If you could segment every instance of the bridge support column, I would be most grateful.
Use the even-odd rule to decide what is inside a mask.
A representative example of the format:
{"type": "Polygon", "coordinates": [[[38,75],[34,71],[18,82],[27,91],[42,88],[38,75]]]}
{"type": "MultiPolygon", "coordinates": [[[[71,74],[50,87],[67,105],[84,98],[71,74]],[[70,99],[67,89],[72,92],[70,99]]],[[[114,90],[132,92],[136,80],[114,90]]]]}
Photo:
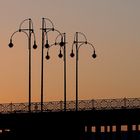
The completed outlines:
{"type": "Polygon", "coordinates": [[[90,133],[92,132],[92,127],[93,126],[89,125],[87,127],[87,132],[90,133]]]}
{"type": "Polygon", "coordinates": [[[139,133],[139,126],[140,125],[136,124],[136,133],[139,133]]]}
{"type": "Polygon", "coordinates": [[[96,125],[96,140],[101,140],[101,126],[100,125],[96,125]]]}
{"type": "Polygon", "coordinates": [[[121,125],[116,125],[116,140],[121,140],[121,125]]]}
{"type": "Polygon", "coordinates": [[[113,135],[112,131],[113,133],[113,128],[111,124],[109,127],[109,132],[110,132],[109,136],[109,140],[112,140],[113,135]]]}
{"type": "Polygon", "coordinates": [[[139,136],[139,126],[140,125],[136,124],[136,130],[135,135],[135,139],[138,140],[139,136]]]}
{"type": "Polygon", "coordinates": [[[139,125],[137,124],[136,124],[136,129],[137,133],[139,129],[139,125]]]}
{"type": "Polygon", "coordinates": [[[92,140],[92,126],[91,125],[87,125],[87,129],[86,136],[85,140],[92,140]]]}
{"type": "Polygon", "coordinates": [[[128,140],[132,140],[132,125],[130,124],[128,124],[127,128],[128,126],[128,140]]]}
{"type": "Polygon", "coordinates": [[[132,140],[133,139],[132,132],[133,131],[132,128],[132,124],[128,124],[127,128],[128,126],[128,140],[132,140]]]}
{"type": "Polygon", "coordinates": [[[108,126],[104,126],[104,130],[105,140],[108,140],[108,128],[107,130],[108,126]]]}

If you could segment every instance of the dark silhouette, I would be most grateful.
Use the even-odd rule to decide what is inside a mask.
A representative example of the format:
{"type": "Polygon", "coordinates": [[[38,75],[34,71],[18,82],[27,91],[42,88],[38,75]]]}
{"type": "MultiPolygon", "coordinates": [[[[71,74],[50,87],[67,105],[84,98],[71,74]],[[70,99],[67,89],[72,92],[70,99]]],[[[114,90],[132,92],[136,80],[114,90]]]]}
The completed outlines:
{"type": "Polygon", "coordinates": [[[78,111],[78,58],[79,60],[78,54],[80,47],[84,45],[90,45],[92,47],[93,51],[92,57],[95,58],[96,58],[95,48],[91,43],[87,42],[87,38],[86,37],[83,33],[79,32],[76,32],[74,36],[74,41],[72,47],[72,48],[70,56],[73,57],[75,56],[74,53],[73,48],[75,44],[76,49],[76,111],[78,111]],[[79,40],[79,35],[80,35],[85,39],[83,40],[79,40]]]}
{"type": "MultiPolygon", "coordinates": [[[[9,138],[12,139],[25,139],[29,138],[50,139],[54,140],[57,139],[66,140],[64,139],[70,140],[74,140],[72,139],[79,140],[140,140],[140,131],[139,127],[140,123],[140,102],[138,102],[140,99],[130,99],[124,98],[126,99],[100,100],[95,100],[93,105],[93,100],[89,101],[79,101],[79,110],[75,112],[75,108],[70,107],[65,113],[62,107],[62,101],[46,103],[48,105],[52,105],[47,107],[42,113],[39,109],[40,103],[33,103],[34,109],[31,113],[28,113],[28,108],[26,112],[25,108],[26,106],[22,104],[18,104],[18,108],[17,106],[12,103],[0,107],[2,108],[0,116],[0,138],[5,139],[9,138]],[[50,109],[54,103],[54,110],[50,110],[50,109]],[[8,112],[12,108],[12,112],[8,112]],[[20,111],[16,110],[17,107],[20,111]],[[7,112],[4,112],[7,108],[7,112]],[[57,104],[59,106],[55,106],[57,104]],[[36,109],[36,105],[38,106],[36,109]]],[[[75,102],[71,101],[66,103],[71,106],[75,102]]]]}
{"type": "Polygon", "coordinates": [[[42,18],[42,29],[41,27],[42,31],[42,47],[41,64],[41,111],[43,111],[43,93],[44,95],[43,91],[44,87],[43,83],[44,79],[43,81],[44,69],[44,47],[47,48],[47,52],[46,59],[49,60],[50,58],[49,53],[49,49],[53,46],[54,46],[58,45],[60,50],[60,52],[58,56],[60,57],[58,58],[62,58],[63,56],[64,64],[64,111],[66,111],[66,34],[64,33],[62,33],[58,30],[54,28],[54,24],[53,23],[50,19],[46,18],[42,18]],[[57,34],[57,35],[53,44],[49,44],[48,35],[49,32],[56,32],[57,34]],[[48,26],[46,22],[47,20],[50,23],[51,27],[48,26]],[[62,51],[63,49],[63,53],[62,55],[62,51]],[[45,42],[46,39],[46,44],[45,42]]]}
{"type": "Polygon", "coordinates": [[[36,49],[37,48],[35,35],[33,27],[33,23],[31,19],[29,18],[30,19],[26,19],[21,22],[19,26],[19,29],[12,34],[10,40],[9,47],[12,48],[14,46],[12,42],[12,39],[14,35],[18,32],[21,32],[26,34],[28,38],[28,42],[29,56],[29,112],[31,112],[31,39],[32,33],[34,37],[34,41],[33,48],[36,49]],[[28,22],[28,26],[29,25],[27,29],[23,28],[22,29],[22,25],[26,22],[28,22]]]}

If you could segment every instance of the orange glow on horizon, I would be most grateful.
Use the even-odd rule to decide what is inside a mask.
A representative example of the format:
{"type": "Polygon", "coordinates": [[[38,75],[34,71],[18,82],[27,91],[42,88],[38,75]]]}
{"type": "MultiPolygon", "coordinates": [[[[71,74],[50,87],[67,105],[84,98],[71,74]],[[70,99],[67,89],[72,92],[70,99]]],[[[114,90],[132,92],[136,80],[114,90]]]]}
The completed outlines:
{"type": "MultiPolygon", "coordinates": [[[[140,1],[133,1],[129,0],[126,2],[120,0],[114,1],[107,0],[106,2],[96,0],[83,1],[85,0],[57,1],[58,0],[50,1],[52,0],[47,1],[43,0],[40,2],[36,0],[26,1],[28,0],[20,1],[16,0],[10,1],[6,0],[1,2],[0,9],[1,25],[0,34],[1,37],[0,42],[0,61],[1,66],[0,77],[0,86],[1,84],[0,93],[0,103],[21,102],[28,102],[28,40],[25,34],[18,33],[13,39],[14,47],[10,49],[8,46],[9,40],[12,33],[17,30],[21,21],[27,18],[32,18],[36,35],[38,48],[35,50],[32,49],[32,101],[40,101],[40,84],[41,62],[41,18],[43,17],[50,18],[53,22],[56,28],[62,32],[66,32],[67,49],[66,53],[67,57],[67,100],[75,100],[75,58],[70,57],[71,48],[75,32],[79,31],[84,33],[89,41],[94,45],[97,53],[97,57],[94,61],[91,56],[92,52],[90,47],[82,46],[79,51],[79,99],[115,98],[134,97],[139,97],[140,89],[139,82],[140,84],[140,54],[139,56],[140,48],[140,30],[139,26],[140,22],[139,10],[140,1]]],[[[51,59],[47,61],[44,57],[44,101],[63,100],[63,59],[58,59],[59,47],[55,47],[50,49],[50,55],[51,59]]],[[[53,40],[52,34],[50,36],[49,40],[53,40]]],[[[44,49],[44,55],[46,55],[46,49],[44,49]]]]}

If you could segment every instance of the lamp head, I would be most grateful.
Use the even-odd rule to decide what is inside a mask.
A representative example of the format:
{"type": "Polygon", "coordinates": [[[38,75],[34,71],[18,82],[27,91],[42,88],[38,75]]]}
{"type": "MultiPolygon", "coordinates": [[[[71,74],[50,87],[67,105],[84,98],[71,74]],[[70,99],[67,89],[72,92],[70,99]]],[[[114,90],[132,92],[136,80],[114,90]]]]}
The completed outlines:
{"type": "Polygon", "coordinates": [[[12,39],[10,39],[10,43],[7,45],[11,48],[14,46],[12,42],[12,39]]]}
{"type": "Polygon", "coordinates": [[[62,47],[65,45],[65,42],[62,41],[58,44],[62,47]]]}
{"type": "Polygon", "coordinates": [[[97,56],[95,52],[95,49],[94,52],[92,55],[93,58],[95,59],[97,56]]]}
{"type": "Polygon", "coordinates": [[[73,48],[70,55],[72,57],[76,56],[75,55],[73,51],[73,48]]]}
{"type": "Polygon", "coordinates": [[[62,58],[63,56],[62,51],[61,53],[61,49],[60,52],[58,56],[60,57],[58,58],[62,58]]]}
{"type": "Polygon", "coordinates": [[[59,44],[62,48],[65,44],[65,42],[63,42],[63,38],[61,36],[61,42],[59,44]]]}
{"type": "Polygon", "coordinates": [[[48,40],[46,40],[45,48],[49,48],[50,46],[48,42],[48,40]]]}
{"type": "Polygon", "coordinates": [[[49,60],[50,58],[49,53],[47,51],[46,59],[49,60]]]}
{"type": "Polygon", "coordinates": [[[36,49],[37,47],[35,40],[34,43],[33,48],[36,49]]]}

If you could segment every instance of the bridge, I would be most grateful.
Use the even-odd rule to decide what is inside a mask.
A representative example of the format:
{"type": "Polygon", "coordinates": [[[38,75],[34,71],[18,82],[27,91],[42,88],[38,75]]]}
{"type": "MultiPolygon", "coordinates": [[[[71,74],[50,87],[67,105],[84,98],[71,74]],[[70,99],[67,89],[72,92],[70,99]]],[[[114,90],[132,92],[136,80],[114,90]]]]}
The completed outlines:
{"type": "Polygon", "coordinates": [[[43,112],[41,112],[41,105],[39,102],[35,102],[31,103],[31,112],[28,112],[28,103],[10,103],[0,104],[0,137],[4,139],[11,138],[17,139],[24,138],[24,139],[31,138],[38,138],[42,139],[43,138],[50,139],[83,140],[139,140],[140,138],[140,98],[124,98],[122,99],[112,99],[82,100],[78,101],[78,111],[75,110],[75,101],[67,101],[66,107],[66,111],[64,111],[64,102],[62,101],[44,102],[43,107],[43,112]]]}

